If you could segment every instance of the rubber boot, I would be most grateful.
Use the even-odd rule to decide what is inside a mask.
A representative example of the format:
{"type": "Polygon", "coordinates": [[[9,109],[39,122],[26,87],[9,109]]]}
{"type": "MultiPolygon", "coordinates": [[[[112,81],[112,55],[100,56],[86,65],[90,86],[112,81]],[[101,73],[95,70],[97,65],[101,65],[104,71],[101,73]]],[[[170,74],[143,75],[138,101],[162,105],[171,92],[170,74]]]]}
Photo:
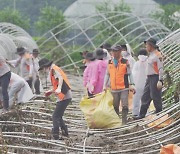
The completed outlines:
{"type": "Polygon", "coordinates": [[[127,108],[123,108],[122,111],[122,125],[123,125],[127,124],[127,120],[128,110],[127,108]]]}
{"type": "Polygon", "coordinates": [[[54,139],[55,140],[59,140],[59,133],[54,131],[53,127],[52,129],[52,135],[54,139]]]}
{"type": "Polygon", "coordinates": [[[68,137],[69,136],[68,131],[67,125],[63,126],[65,127],[61,127],[62,133],[63,136],[68,137]]]}

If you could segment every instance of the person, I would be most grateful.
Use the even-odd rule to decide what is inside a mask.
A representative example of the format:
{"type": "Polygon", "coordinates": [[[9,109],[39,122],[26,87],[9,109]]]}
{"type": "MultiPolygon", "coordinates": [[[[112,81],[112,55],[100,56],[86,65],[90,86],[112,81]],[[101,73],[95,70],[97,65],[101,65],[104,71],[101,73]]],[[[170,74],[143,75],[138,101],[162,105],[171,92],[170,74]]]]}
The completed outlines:
{"type": "Polygon", "coordinates": [[[26,103],[28,101],[32,98],[33,98],[33,94],[31,89],[28,84],[23,78],[16,74],[12,72],[11,75],[9,86],[9,93],[8,91],[9,97],[9,108],[12,108],[16,94],[17,94],[17,104],[26,103]]]}
{"type": "Polygon", "coordinates": [[[3,109],[3,102],[2,99],[3,101],[2,93],[2,89],[0,84],[0,109],[3,109]]]}
{"type": "Polygon", "coordinates": [[[33,69],[30,70],[33,71],[29,73],[32,74],[32,78],[33,82],[32,80],[34,86],[35,92],[35,94],[40,94],[40,82],[38,68],[39,70],[39,58],[38,57],[39,53],[38,49],[33,49],[32,56],[33,69]]]}
{"type": "Polygon", "coordinates": [[[103,49],[99,48],[97,48],[95,52],[98,65],[98,71],[96,71],[97,74],[95,75],[97,79],[97,83],[96,85],[97,91],[96,89],[97,93],[99,93],[103,91],[104,78],[106,73],[108,62],[108,60],[106,60],[107,53],[106,52],[105,53],[103,49]]]}
{"type": "Polygon", "coordinates": [[[146,114],[149,107],[151,101],[153,100],[154,105],[156,110],[155,109],[155,113],[162,111],[162,100],[161,98],[162,94],[161,89],[162,91],[163,79],[163,66],[162,57],[161,53],[157,50],[156,40],[152,38],[151,38],[146,41],[144,41],[144,42],[146,46],[146,50],[149,52],[149,56],[147,60],[147,79],[145,85],[145,86],[141,100],[141,104],[140,113],[138,117],[135,119],[140,119],[144,118],[146,114]]]}
{"type": "Polygon", "coordinates": [[[143,92],[145,84],[145,83],[147,76],[145,72],[146,71],[147,63],[147,58],[148,58],[146,49],[142,48],[139,52],[138,57],[139,60],[136,62],[135,62],[132,72],[133,77],[135,85],[136,93],[134,94],[133,101],[133,108],[132,113],[133,117],[135,117],[139,115],[140,108],[141,104],[141,99],[143,92]]]}
{"type": "Polygon", "coordinates": [[[98,62],[95,57],[95,53],[91,52],[87,53],[86,56],[87,66],[83,73],[83,83],[84,87],[88,88],[87,89],[87,92],[89,97],[93,97],[96,94],[100,92],[101,92],[101,91],[98,86],[98,62]]]}
{"type": "Polygon", "coordinates": [[[53,123],[52,134],[54,139],[57,140],[62,138],[59,138],[59,126],[61,129],[63,137],[64,136],[68,137],[68,130],[67,125],[65,125],[63,118],[62,118],[67,107],[71,101],[72,97],[70,84],[68,79],[66,75],[61,68],[54,64],[53,65],[53,61],[49,61],[48,59],[44,58],[39,61],[39,71],[42,70],[48,72],[49,72],[49,76],[51,80],[51,83],[53,87],[54,88],[50,90],[45,93],[46,96],[50,95],[54,92],[57,97],[57,100],[56,107],[52,116],[53,123]]]}
{"type": "Polygon", "coordinates": [[[86,54],[90,51],[84,50],[86,51],[80,52],[80,54],[83,59],[82,63],[84,64],[78,68],[82,69],[84,71],[87,66],[87,62],[85,56],[86,58],[86,54]]]}
{"type": "Polygon", "coordinates": [[[106,56],[103,58],[106,60],[111,60],[112,58],[111,53],[110,55],[111,51],[111,45],[109,43],[105,43],[101,46],[99,47],[102,48],[104,52],[105,54],[106,52],[106,56]]]}
{"type": "Polygon", "coordinates": [[[130,44],[124,44],[126,45],[121,45],[122,49],[122,52],[121,53],[123,58],[128,60],[130,66],[131,72],[136,61],[135,60],[132,56],[132,50],[130,46],[128,45],[130,44]]]}
{"type": "Polygon", "coordinates": [[[7,112],[9,108],[9,101],[8,88],[11,76],[11,72],[9,66],[8,66],[4,57],[0,55],[0,84],[2,88],[3,105],[3,112],[7,112]]]}
{"type": "Polygon", "coordinates": [[[119,45],[115,45],[112,47],[113,55],[113,59],[109,61],[108,67],[106,75],[104,82],[104,88],[106,91],[108,80],[110,80],[110,85],[111,91],[113,98],[113,105],[116,112],[119,117],[119,110],[120,100],[122,104],[122,123],[123,125],[127,123],[128,107],[128,95],[129,87],[131,91],[135,92],[134,83],[133,84],[132,74],[130,70],[130,66],[129,65],[128,60],[124,59],[121,55],[122,47],[119,45]],[[130,83],[129,82],[130,80],[130,83]],[[130,85],[130,88],[129,86],[130,85]]]}
{"type": "Polygon", "coordinates": [[[19,56],[19,58],[15,60],[8,60],[7,63],[14,67],[18,67],[16,66],[20,65],[20,76],[24,78],[26,80],[32,90],[32,74],[33,70],[32,72],[33,68],[32,57],[28,51],[23,47],[18,47],[17,50],[16,54],[20,55],[19,56]]]}

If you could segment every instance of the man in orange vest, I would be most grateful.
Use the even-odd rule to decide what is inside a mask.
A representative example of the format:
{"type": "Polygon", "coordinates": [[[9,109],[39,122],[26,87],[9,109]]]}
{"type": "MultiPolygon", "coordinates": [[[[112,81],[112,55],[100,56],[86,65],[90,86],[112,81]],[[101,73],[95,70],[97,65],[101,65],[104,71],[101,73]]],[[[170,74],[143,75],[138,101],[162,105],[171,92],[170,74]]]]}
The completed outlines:
{"type": "Polygon", "coordinates": [[[56,107],[52,116],[53,123],[52,134],[54,139],[56,140],[60,139],[59,136],[59,127],[60,127],[62,131],[62,135],[68,137],[68,130],[67,125],[65,125],[63,118],[62,119],[64,112],[65,111],[68,105],[71,101],[72,97],[71,91],[70,84],[65,73],[61,70],[61,68],[57,66],[51,61],[45,58],[44,58],[39,61],[39,70],[48,71],[50,76],[50,78],[53,88],[44,94],[47,96],[51,95],[53,92],[57,97],[57,102],[56,107]]]}
{"type": "Polygon", "coordinates": [[[156,40],[152,38],[148,39],[150,40],[144,41],[144,42],[146,46],[146,50],[149,52],[149,56],[147,60],[147,78],[144,90],[143,95],[141,99],[141,104],[140,115],[135,119],[140,119],[145,117],[151,101],[153,100],[154,105],[156,110],[155,113],[162,111],[162,101],[161,96],[162,96],[161,92],[163,83],[163,66],[162,57],[161,53],[157,50],[158,48],[158,46],[156,44],[156,40]]]}
{"type": "Polygon", "coordinates": [[[113,105],[115,110],[119,117],[119,110],[120,100],[122,103],[122,124],[126,124],[127,123],[128,105],[128,95],[129,89],[133,91],[134,93],[135,91],[133,84],[132,76],[129,65],[128,60],[124,59],[121,54],[122,48],[120,45],[116,45],[112,47],[113,54],[112,52],[113,58],[113,59],[109,61],[107,72],[104,83],[104,89],[106,89],[109,78],[110,80],[110,86],[113,97],[113,105]],[[130,88],[129,87],[129,85],[131,85],[130,88]]]}

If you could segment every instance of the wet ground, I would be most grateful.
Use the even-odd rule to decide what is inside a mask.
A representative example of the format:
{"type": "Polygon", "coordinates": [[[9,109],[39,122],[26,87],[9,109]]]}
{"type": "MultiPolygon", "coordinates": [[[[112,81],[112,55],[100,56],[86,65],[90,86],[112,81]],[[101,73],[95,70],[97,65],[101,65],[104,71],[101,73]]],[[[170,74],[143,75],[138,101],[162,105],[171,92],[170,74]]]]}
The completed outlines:
{"type": "Polygon", "coordinates": [[[180,113],[178,109],[179,105],[172,107],[168,109],[170,115],[174,116],[174,120],[172,124],[161,129],[151,128],[147,126],[147,121],[139,120],[141,121],[133,121],[131,118],[131,114],[129,113],[130,120],[128,125],[113,129],[88,129],[84,116],[79,107],[79,103],[85,92],[85,91],[82,85],[82,77],[72,75],[68,75],[72,86],[73,98],[72,103],[70,104],[65,112],[64,118],[69,130],[69,138],[63,137],[63,140],[53,140],[51,135],[52,121],[52,114],[55,107],[55,98],[53,97],[47,99],[42,95],[41,95],[26,103],[15,107],[9,112],[0,116],[0,127],[1,131],[0,140],[0,153],[6,151],[13,153],[40,153],[38,154],[47,153],[93,153],[124,153],[122,154],[158,153],[161,146],[170,143],[180,143],[178,139],[180,136],[180,128],[179,117],[180,113]]]}

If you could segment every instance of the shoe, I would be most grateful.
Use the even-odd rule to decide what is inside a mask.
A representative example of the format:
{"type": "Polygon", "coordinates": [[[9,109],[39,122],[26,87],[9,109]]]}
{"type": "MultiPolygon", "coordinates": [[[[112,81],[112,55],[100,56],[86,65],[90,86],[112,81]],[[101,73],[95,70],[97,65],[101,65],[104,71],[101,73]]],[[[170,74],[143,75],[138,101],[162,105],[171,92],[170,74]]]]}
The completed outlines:
{"type": "Polygon", "coordinates": [[[140,115],[136,117],[134,117],[134,120],[137,120],[145,118],[145,116],[144,115],[140,115]]]}
{"type": "Polygon", "coordinates": [[[59,140],[59,135],[58,131],[54,131],[54,129],[53,127],[51,133],[54,140],[59,140]]]}
{"type": "Polygon", "coordinates": [[[135,119],[139,116],[137,115],[133,115],[132,118],[133,120],[137,120],[135,119]]]}
{"type": "Polygon", "coordinates": [[[59,134],[52,134],[54,140],[59,140],[59,134]]]}
{"type": "Polygon", "coordinates": [[[127,118],[128,112],[128,108],[124,108],[123,110],[122,108],[122,125],[128,124],[127,123],[127,118]]]}
{"type": "Polygon", "coordinates": [[[7,109],[3,109],[1,114],[5,114],[9,112],[9,110],[7,109]]]}
{"type": "Polygon", "coordinates": [[[69,137],[67,125],[63,126],[65,127],[61,127],[62,135],[66,137],[69,137]]]}
{"type": "Polygon", "coordinates": [[[156,111],[156,110],[152,113],[155,114],[157,114],[162,111],[156,111]]]}

